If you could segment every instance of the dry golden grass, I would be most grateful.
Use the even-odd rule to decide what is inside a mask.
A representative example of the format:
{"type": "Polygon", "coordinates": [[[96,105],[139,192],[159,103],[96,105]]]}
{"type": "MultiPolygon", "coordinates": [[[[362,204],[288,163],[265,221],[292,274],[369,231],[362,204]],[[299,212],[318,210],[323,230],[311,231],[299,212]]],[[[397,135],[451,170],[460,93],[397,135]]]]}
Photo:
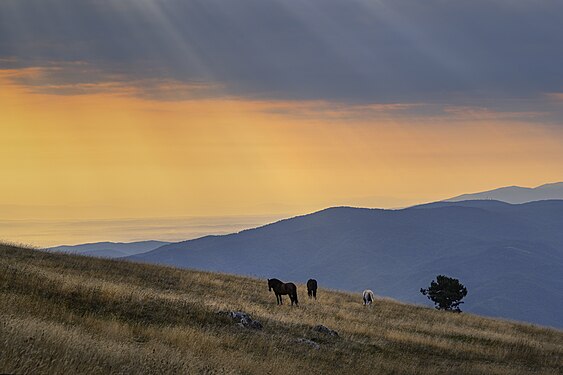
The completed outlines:
{"type": "Polygon", "coordinates": [[[443,312],[379,298],[371,309],[362,306],[360,295],[320,289],[318,301],[308,301],[304,285],[299,285],[300,307],[276,306],[274,295],[268,292],[266,281],[234,276],[43,252],[10,245],[0,245],[0,373],[111,373],[296,374],[531,374],[559,374],[563,372],[563,332],[554,330],[469,315],[443,312]],[[264,329],[258,332],[240,327],[216,311],[241,309],[263,323],[264,329]],[[311,330],[319,323],[338,331],[340,337],[329,337],[311,330]],[[321,344],[319,351],[295,341],[299,338],[306,338],[321,344]]]}

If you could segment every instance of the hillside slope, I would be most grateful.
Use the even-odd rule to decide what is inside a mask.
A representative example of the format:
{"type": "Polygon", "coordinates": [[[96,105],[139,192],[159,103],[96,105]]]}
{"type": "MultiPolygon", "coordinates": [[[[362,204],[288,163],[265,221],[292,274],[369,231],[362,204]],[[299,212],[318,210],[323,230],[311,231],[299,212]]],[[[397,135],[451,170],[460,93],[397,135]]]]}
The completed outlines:
{"type": "Polygon", "coordinates": [[[131,373],[284,374],[291,373],[326,374],[430,374],[558,374],[563,366],[563,332],[469,315],[451,313],[379,299],[372,308],[362,307],[359,295],[320,289],[318,302],[306,300],[303,285],[298,286],[301,300],[300,307],[277,306],[264,280],[184,270],[119,261],[50,253],[0,244],[0,373],[131,373]],[[262,331],[240,327],[217,311],[243,310],[263,324],[262,331]],[[318,323],[338,331],[338,336],[328,336],[311,330],[318,323]],[[296,340],[303,338],[317,342],[319,350],[296,340]]]}
{"type": "Polygon", "coordinates": [[[460,278],[469,290],[463,310],[485,315],[508,318],[563,328],[563,229],[563,201],[554,200],[515,205],[492,201],[443,202],[399,210],[360,209],[343,207],[333,208],[230,235],[207,237],[168,245],[130,258],[138,261],[220,272],[285,279],[304,282],[310,277],[316,277],[322,286],[358,292],[369,287],[379,294],[408,302],[423,303],[427,300],[418,292],[440,273],[460,278]]]}
{"type": "Polygon", "coordinates": [[[563,199],[563,182],[554,183],[546,184],[533,188],[514,186],[504,187],[487,191],[462,195],[445,200],[451,202],[470,200],[496,200],[514,204],[525,203],[535,201],[544,200],[563,199]]]}

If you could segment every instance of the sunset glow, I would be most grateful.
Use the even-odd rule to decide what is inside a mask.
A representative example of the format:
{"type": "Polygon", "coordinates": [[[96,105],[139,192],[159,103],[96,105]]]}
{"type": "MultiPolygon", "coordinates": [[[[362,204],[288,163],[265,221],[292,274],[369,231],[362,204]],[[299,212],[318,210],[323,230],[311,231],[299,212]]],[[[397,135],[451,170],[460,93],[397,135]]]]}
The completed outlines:
{"type": "MultiPolygon", "coordinates": [[[[534,184],[558,179],[563,158],[561,131],[520,121],[497,119],[494,114],[470,115],[463,113],[432,119],[394,118],[387,112],[362,119],[340,119],[329,104],[294,102],[265,102],[236,99],[195,100],[164,102],[138,98],[125,94],[102,93],[73,96],[38,94],[9,83],[4,72],[0,120],[2,124],[2,170],[10,173],[1,186],[2,204],[73,206],[92,206],[86,216],[122,217],[127,216],[254,214],[275,213],[269,206],[287,205],[291,213],[342,204],[390,207],[443,198],[463,192],[466,185],[478,190],[509,183],[534,184]]],[[[61,207],[48,216],[83,216],[86,212],[65,212],[61,207]]]]}
{"type": "MultiPolygon", "coordinates": [[[[0,205],[4,210],[3,220],[40,219],[63,220],[256,215],[278,216],[299,214],[336,205],[379,207],[400,207],[506,185],[534,186],[563,179],[563,129],[557,111],[563,95],[551,87],[529,99],[503,97],[494,102],[508,105],[487,105],[471,96],[466,99],[428,99],[401,94],[383,101],[367,94],[364,100],[312,93],[306,97],[266,94],[264,90],[249,93],[248,87],[221,74],[209,52],[207,66],[203,60],[206,53],[195,54],[198,44],[176,27],[169,8],[158,10],[157,2],[144,1],[135,8],[140,18],[146,12],[152,12],[151,22],[162,24],[160,31],[179,46],[178,52],[187,64],[206,80],[182,79],[171,74],[165,77],[120,75],[84,56],[57,62],[54,57],[45,57],[42,64],[27,63],[24,56],[27,40],[22,39],[21,57],[14,46],[0,54],[0,171],[0,205]],[[216,68],[207,77],[193,66],[216,68]]],[[[443,56],[445,66],[458,71],[466,69],[429,44],[426,54],[434,59],[443,56]]],[[[0,229],[0,237],[14,241],[30,242],[25,234],[0,229]]],[[[400,13],[391,12],[386,22],[400,22],[400,13]]],[[[42,243],[66,242],[46,236],[42,243]]],[[[408,39],[409,28],[397,34],[408,39]]],[[[321,24],[307,28],[315,36],[315,27],[324,28],[321,24]]],[[[286,89],[281,83],[274,88],[286,89]]],[[[275,65],[272,59],[263,63],[275,65]]]]}

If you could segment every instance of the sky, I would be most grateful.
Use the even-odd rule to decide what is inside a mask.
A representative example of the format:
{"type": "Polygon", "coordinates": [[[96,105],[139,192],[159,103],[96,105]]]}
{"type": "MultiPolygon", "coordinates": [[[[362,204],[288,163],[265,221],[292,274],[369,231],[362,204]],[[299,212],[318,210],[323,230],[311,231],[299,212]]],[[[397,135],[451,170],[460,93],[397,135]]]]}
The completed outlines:
{"type": "Polygon", "coordinates": [[[336,205],[392,208],[448,198],[460,194],[510,185],[535,186],[563,179],[563,2],[543,0],[478,0],[469,2],[436,0],[317,0],[287,1],[241,0],[237,2],[206,0],[0,0],[0,239],[43,246],[91,241],[152,239],[179,240],[210,233],[224,233],[336,205]]]}

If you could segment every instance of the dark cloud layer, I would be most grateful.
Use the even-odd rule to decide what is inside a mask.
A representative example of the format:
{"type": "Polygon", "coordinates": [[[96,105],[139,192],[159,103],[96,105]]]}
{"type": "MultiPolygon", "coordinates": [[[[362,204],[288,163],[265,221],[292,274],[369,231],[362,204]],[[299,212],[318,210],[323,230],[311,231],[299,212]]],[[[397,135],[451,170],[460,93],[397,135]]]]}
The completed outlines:
{"type": "Polygon", "coordinates": [[[252,97],[290,99],[320,99],[353,102],[433,101],[448,98],[529,98],[563,90],[563,2],[546,0],[477,0],[473,1],[405,0],[360,1],[354,0],[267,1],[262,0],[1,0],[0,5],[0,65],[53,66],[67,64],[66,74],[51,75],[58,81],[81,82],[115,79],[137,81],[161,79],[222,86],[224,93],[252,97]]]}

